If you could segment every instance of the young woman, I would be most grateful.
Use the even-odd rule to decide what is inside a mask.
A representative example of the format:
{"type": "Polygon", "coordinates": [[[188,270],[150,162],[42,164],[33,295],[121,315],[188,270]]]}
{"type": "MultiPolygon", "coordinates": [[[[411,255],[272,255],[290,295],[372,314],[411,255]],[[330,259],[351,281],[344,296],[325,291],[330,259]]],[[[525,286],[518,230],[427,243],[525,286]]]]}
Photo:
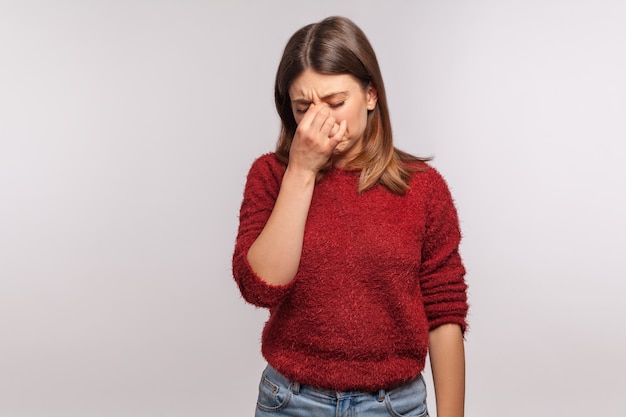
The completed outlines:
{"type": "Polygon", "coordinates": [[[464,335],[467,309],[465,272],[458,250],[460,234],[456,211],[445,180],[425,161],[394,148],[383,81],[373,49],[363,32],[349,18],[331,17],[296,31],[287,44],[276,74],[275,103],[283,125],[275,152],[258,157],[249,171],[240,213],[240,224],[233,257],[233,274],[246,301],[269,309],[270,315],[262,335],[262,353],[268,364],[261,378],[256,416],[427,416],[425,385],[422,376],[426,355],[430,352],[438,417],[456,417],[464,415],[464,335]]]}

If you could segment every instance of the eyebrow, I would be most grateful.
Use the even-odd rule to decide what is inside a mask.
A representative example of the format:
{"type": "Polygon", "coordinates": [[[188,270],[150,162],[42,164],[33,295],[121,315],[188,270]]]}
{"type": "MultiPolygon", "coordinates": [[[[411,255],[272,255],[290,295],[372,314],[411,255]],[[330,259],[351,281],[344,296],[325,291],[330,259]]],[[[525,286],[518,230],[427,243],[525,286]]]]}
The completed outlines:
{"type": "MultiPolygon", "coordinates": [[[[343,91],[341,92],[334,92],[321,97],[321,100],[324,101],[332,99],[337,97],[340,96],[343,98],[348,96],[348,91],[343,91]]],[[[292,103],[301,104],[310,104],[311,102],[310,100],[302,98],[298,98],[290,101],[292,101],[292,103]]]]}

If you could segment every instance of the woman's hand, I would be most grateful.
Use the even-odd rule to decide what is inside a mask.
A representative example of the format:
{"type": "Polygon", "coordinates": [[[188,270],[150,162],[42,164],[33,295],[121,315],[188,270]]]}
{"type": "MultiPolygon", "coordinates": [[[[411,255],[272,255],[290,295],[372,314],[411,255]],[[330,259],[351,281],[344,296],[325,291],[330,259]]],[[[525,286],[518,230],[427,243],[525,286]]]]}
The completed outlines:
{"type": "Polygon", "coordinates": [[[294,136],[290,150],[289,159],[289,164],[290,168],[302,169],[311,171],[315,174],[322,169],[329,160],[338,144],[344,140],[347,129],[347,124],[345,120],[338,124],[335,118],[331,114],[330,108],[325,104],[321,104],[317,105],[311,104],[299,123],[294,136]]]}

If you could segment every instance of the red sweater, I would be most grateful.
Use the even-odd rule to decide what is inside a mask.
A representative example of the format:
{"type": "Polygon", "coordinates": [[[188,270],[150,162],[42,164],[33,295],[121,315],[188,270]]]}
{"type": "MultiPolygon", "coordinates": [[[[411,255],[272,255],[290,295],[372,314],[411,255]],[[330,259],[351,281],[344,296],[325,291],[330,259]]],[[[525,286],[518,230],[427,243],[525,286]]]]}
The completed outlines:
{"type": "Polygon", "coordinates": [[[302,255],[297,275],[289,284],[281,286],[267,284],[258,277],[247,262],[246,254],[268,220],[278,194],[285,167],[272,153],[255,160],[249,172],[240,213],[240,224],[233,257],[233,274],[246,301],[258,306],[269,308],[270,314],[262,335],[262,352],[267,362],[284,375],[303,384],[341,391],[354,390],[374,391],[393,386],[417,376],[424,369],[429,330],[444,323],[458,323],[465,331],[467,310],[465,272],[458,250],[460,235],[456,211],[446,183],[436,170],[429,166],[413,175],[408,193],[399,197],[380,185],[360,194],[357,190],[360,172],[333,168],[316,184],[306,224],[302,255]]]}

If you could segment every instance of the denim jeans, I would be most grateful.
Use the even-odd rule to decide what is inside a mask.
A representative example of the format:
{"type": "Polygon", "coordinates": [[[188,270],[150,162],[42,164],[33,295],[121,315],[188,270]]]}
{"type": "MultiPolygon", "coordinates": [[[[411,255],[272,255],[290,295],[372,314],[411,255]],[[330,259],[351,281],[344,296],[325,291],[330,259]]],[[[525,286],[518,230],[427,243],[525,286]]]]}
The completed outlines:
{"type": "Polygon", "coordinates": [[[255,417],[386,417],[428,417],[426,402],[426,388],[422,375],[407,383],[389,390],[382,389],[377,392],[347,391],[348,392],[326,390],[300,384],[287,378],[268,365],[262,375],[259,387],[259,392],[255,417]]]}

